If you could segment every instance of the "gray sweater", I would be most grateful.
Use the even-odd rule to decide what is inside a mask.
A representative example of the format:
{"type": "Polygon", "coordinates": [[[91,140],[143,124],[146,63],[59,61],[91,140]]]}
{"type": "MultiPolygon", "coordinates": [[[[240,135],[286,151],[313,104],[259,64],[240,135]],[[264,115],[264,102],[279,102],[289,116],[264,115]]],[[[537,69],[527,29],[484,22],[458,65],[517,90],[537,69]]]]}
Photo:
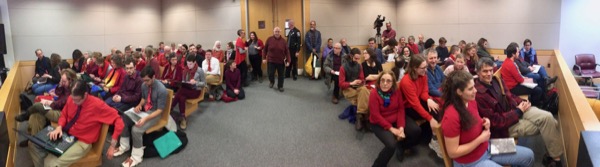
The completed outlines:
{"type": "MultiPolygon", "coordinates": [[[[152,85],[151,91],[152,89],[151,96],[152,108],[150,109],[146,109],[146,112],[149,114],[160,108],[164,111],[166,110],[166,107],[170,107],[171,106],[166,106],[167,96],[168,94],[166,89],[164,85],[159,81],[155,79],[152,85]]],[[[142,84],[141,90],[142,92],[142,99],[147,100],[148,94],[148,87],[146,84],[142,84]]]]}

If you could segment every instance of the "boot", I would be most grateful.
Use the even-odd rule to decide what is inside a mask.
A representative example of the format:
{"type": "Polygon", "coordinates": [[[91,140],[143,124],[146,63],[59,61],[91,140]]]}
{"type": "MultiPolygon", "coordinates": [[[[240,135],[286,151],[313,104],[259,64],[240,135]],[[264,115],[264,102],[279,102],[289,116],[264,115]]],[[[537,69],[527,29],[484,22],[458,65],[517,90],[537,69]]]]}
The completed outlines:
{"type": "Polygon", "coordinates": [[[20,113],[19,115],[15,116],[15,120],[18,122],[23,122],[28,120],[30,116],[30,113],[27,111],[20,113]]]}
{"type": "Polygon", "coordinates": [[[146,147],[142,147],[140,148],[132,148],[132,150],[131,157],[123,162],[122,165],[124,167],[133,167],[140,164],[141,163],[143,159],[144,149],[146,147]]]}
{"type": "Polygon", "coordinates": [[[361,131],[362,130],[364,125],[363,126],[364,120],[363,122],[364,118],[364,114],[357,113],[356,115],[356,119],[355,128],[357,131],[361,131]]]}
{"type": "Polygon", "coordinates": [[[113,155],[115,157],[119,156],[130,150],[130,138],[128,137],[120,137],[120,145],[118,149],[113,155]]]}

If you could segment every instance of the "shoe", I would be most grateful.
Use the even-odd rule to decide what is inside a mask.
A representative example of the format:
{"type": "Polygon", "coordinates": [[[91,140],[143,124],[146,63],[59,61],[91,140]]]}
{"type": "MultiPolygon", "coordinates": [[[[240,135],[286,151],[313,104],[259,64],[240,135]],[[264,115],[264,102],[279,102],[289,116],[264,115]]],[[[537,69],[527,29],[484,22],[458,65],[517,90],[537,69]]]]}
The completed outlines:
{"type": "Polygon", "coordinates": [[[399,162],[402,162],[404,159],[404,152],[405,152],[403,147],[397,147],[396,150],[396,157],[399,162]]]}
{"type": "Polygon", "coordinates": [[[120,137],[120,146],[118,148],[113,154],[114,157],[117,157],[125,153],[131,149],[130,146],[130,138],[128,137],[120,137]]]}
{"type": "Polygon", "coordinates": [[[23,122],[28,120],[30,115],[29,112],[26,111],[19,114],[20,115],[15,116],[15,120],[18,122],[23,122]]]}
{"type": "Polygon", "coordinates": [[[557,76],[553,76],[555,77],[547,78],[546,79],[546,85],[550,85],[556,82],[558,78],[557,76]]]}
{"type": "Polygon", "coordinates": [[[143,147],[139,148],[133,148],[132,150],[131,157],[127,158],[122,164],[123,167],[133,167],[139,165],[143,160],[144,148],[146,147],[143,147]]]}
{"type": "Polygon", "coordinates": [[[551,157],[547,155],[549,154],[546,154],[544,158],[542,160],[542,164],[546,167],[562,167],[562,160],[556,161],[551,157]]]}
{"type": "Polygon", "coordinates": [[[183,118],[180,123],[180,127],[183,131],[184,130],[187,128],[187,122],[186,118],[183,118]]]}
{"type": "Polygon", "coordinates": [[[363,128],[363,121],[364,117],[363,114],[356,114],[355,130],[357,131],[361,131],[363,128]]]}
{"type": "Polygon", "coordinates": [[[296,81],[297,79],[297,77],[293,77],[293,80],[296,81]]]}
{"type": "Polygon", "coordinates": [[[269,85],[269,88],[273,88],[274,84],[272,81],[269,85]]]}
{"type": "MultiPolygon", "coordinates": [[[[439,158],[443,158],[442,154],[441,153],[440,147],[437,141],[437,140],[432,139],[429,144],[429,148],[433,150],[437,155],[439,158]]],[[[434,138],[436,137],[434,136],[433,136],[434,138]]]]}
{"type": "Polygon", "coordinates": [[[284,88],[282,87],[277,89],[281,92],[284,92],[284,88]]]}
{"type": "Polygon", "coordinates": [[[18,146],[21,147],[27,147],[29,142],[29,140],[25,139],[27,140],[24,140],[20,142],[19,142],[18,146]]]}
{"type": "Polygon", "coordinates": [[[259,83],[262,83],[263,81],[263,80],[261,76],[258,80],[259,83]]]}
{"type": "Polygon", "coordinates": [[[337,98],[333,97],[332,100],[333,105],[334,104],[338,104],[339,100],[337,98]]]}

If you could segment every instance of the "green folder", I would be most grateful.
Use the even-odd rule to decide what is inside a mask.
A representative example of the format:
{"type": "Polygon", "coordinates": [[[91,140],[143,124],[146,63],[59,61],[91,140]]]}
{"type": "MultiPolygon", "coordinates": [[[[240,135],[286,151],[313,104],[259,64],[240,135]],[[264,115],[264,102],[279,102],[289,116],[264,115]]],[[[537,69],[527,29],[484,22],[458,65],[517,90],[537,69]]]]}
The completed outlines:
{"type": "Polygon", "coordinates": [[[170,131],[165,134],[159,138],[153,141],[155,147],[161,158],[165,159],[164,158],[171,154],[171,153],[182,145],[182,143],[178,137],[173,131],[170,131]]]}

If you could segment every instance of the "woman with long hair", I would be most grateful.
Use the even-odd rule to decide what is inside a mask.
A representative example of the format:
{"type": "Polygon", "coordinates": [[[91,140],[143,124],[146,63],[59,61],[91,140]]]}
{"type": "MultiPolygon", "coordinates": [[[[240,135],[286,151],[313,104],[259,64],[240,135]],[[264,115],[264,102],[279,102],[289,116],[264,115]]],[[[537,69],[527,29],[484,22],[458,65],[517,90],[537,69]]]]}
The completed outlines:
{"type": "Polygon", "coordinates": [[[377,57],[374,49],[372,48],[367,48],[367,49],[363,51],[364,62],[360,65],[362,65],[363,72],[365,79],[368,90],[369,89],[374,88],[370,85],[376,86],[375,83],[378,80],[379,76],[379,72],[380,74],[383,70],[381,63],[377,60],[377,57]]]}
{"type": "Polygon", "coordinates": [[[444,104],[442,108],[443,116],[441,127],[445,142],[446,149],[449,157],[453,159],[454,166],[458,167],[467,166],[499,166],[503,165],[522,166],[533,166],[534,160],[533,153],[530,149],[520,146],[516,146],[516,154],[491,155],[488,150],[490,135],[490,120],[487,118],[481,118],[478,111],[477,104],[475,100],[477,91],[472,75],[465,71],[458,70],[449,74],[443,85],[443,96],[444,104]]]}
{"type": "Polygon", "coordinates": [[[465,55],[465,62],[469,71],[472,75],[476,75],[476,71],[475,66],[479,59],[478,55],[477,54],[477,45],[473,43],[470,43],[466,45],[464,50],[463,51],[463,55],[465,55]]]}
{"type": "Polygon", "coordinates": [[[250,38],[247,43],[249,45],[248,47],[248,51],[249,59],[251,63],[252,71],[252,80],[254,81],[258,80],[260,84],[261,83],[262,83],[263,74],[262,67],[262,50],[264,46],[263,41],[259,39],[257,35],[256,36],[256,32],[252,31],[251,33],[250,31],[250,38]]]}

